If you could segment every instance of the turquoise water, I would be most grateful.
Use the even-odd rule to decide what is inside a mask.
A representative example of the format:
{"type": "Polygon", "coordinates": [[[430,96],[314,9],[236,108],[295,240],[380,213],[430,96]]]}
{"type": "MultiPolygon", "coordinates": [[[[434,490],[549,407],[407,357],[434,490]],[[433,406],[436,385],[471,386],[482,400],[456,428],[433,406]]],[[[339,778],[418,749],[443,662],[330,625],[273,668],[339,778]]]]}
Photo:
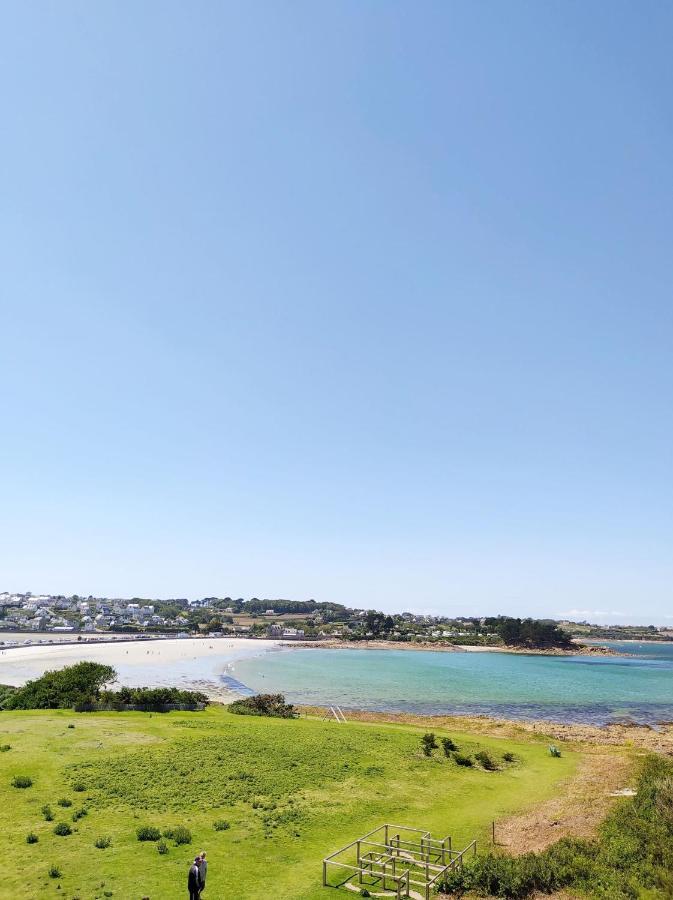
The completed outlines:
{"type": "Polygon", "coordinates": [[[623,657],[584,657],[525,656],[502,653],[437,652],[390,650],[356,650],[296,649],[273,651],[236,663],[232,676],[255,692],[283,692],[291,702],[317,705],[338,704],[344,708],[395,711],[429,714],[482,714],[514,718],[602,724],[618,720],[652,724],[673,720],[673,644],[613,644],[614,648],[631,655],[623,657]]]}

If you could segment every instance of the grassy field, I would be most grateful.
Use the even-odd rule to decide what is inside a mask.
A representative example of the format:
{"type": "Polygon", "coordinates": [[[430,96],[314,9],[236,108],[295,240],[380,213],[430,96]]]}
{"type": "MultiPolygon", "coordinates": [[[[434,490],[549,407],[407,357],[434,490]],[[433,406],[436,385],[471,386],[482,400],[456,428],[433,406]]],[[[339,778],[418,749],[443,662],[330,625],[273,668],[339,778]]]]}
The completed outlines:
{"type": "Polygon", "coordinates": [[[201,713],[144,713],[0,712],[0,744],[12,748],[0,754],[0,852],[4,860],[3,891],[5,896],[91,900],[98,898],[169,900],[184,897],[189,860],[202,848],[209,852],[209,876],[204,898],[324,898],[341,894],[321,888],[321,857],[385,821],[430,829],[438,835],[453,834],[454,846],[487,837],[491,821],[545,799],[577,768],[577,754],[565,753],[561,759],[550,758],[544,740],[514,741],[450,732],[464,752],[486,749],[499,758],[510,750],[517,760],[496,773],[459,767],[439,750],[428,760],[420,751],[421,730],[408,726],[363,723],[340,725],[311,719],[277,720],[231,715],[218,706],[201,713]],[[168,840],[169,852],[160,855],[155,842],[139,842],[135,830],[144,824],[163,828],[185,824],[194,835],[191,846],[168,840]],[[15,776],[29,776],[33,786],[22,789],[11,785],[15,776]],[[73,833],[61,837],[53,832],[59,822],[68,823],[73,833]],[[110,838],[110,846],[101,850],[94,846],[98,837],[110,838]],[[54,820],[46,822],[41,808],[50,806],[54,820]],[[229,829],[215,830],[217,820],[228,821],[229,829]],[[59,868],[61,877],[49,877],[50,866],[59,868]],[[25,840],[31,831],[39,838],[34,844],[25,840]],[[60,806],[58,800],[72,801],[72,806],[60,806]],[[73,812],[87,810],[73,822],[73,812]]]}

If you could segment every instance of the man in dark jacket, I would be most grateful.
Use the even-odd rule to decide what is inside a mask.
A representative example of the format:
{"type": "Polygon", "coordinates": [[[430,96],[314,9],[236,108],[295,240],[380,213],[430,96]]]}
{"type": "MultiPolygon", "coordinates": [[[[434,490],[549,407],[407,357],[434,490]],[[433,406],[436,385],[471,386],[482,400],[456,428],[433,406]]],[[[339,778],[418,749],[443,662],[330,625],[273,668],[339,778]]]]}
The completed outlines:
{"type": "Polygon", "coordinates": [[[201,887],[201,881],[199,871],[199,867],[200,857],[197,856],[190,867],[188,877],[188,882],[189,900],[199,900],[199,896],[201,887]]]}

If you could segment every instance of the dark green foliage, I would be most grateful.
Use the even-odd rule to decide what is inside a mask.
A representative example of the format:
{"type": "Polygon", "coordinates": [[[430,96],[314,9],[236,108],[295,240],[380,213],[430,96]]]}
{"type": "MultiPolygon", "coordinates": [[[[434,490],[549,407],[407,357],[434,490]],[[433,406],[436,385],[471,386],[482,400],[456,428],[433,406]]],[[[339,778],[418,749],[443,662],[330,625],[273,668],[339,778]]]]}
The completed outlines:
{"type": "Polygon", "coordinates": [[[293,705],[285,703],[285,697],[281,694],[260,694],[240,699],[233,702],[229,707],[229,711],[237,714],[263,716],[279,718],[295,718],[298,714],[293,705]]]}
{"type": "Polygon", "coordinates": [[[75,782],[72,787],[73,791],[78,792],[85,792],[86,790],[86,785],[82,782],[75,782]]]}
{"type": "Polygon", "coordinates": [[[5,685],[0,685],[0,709],[7,708],[6,704],[9,698],[17,691],[16,687],[5,685]]]}
{"type": "Polygon", "coordinates": [[[111,841],[110,837],[104,836],[100,836],[95,840],[94,845],[97,849],[108,849],[111,845],[111,841]]]}
{"type": "Polygon", "coordinates": [[[424,754],[429,757],[432,753],[432,750],[437,748],[438,746],[434,733],[427,733],[422,736],[421,740],[422,750],[424,754]]]}
{"type": "Polygon", "coordinates": [[[152,826],[142,826],[137,829],[136,833],[138,841],[159,841],[161,837],[161,831],[159,828],[152,826]]]}
{"type": "Polygon", "coordinates": [[[560,758],[562,754],[561,753],[560,749],[554,745],[549,746],[549,752],[552,757],[555,757],[560,758]]]}
{"type": "Polygon", "coordinates": [[[515,618],[502,616],[487,618],[484,623],[484,627],[497,633],[504,643],[509,646],[525,647],[532,649],[570,649],[574,646],[569,634],[561,629],[555,622],[540,620],[515,618]]]}
{"type": "Polygon", "coordinates": [[[508,751],[504,753],[502,758],[505,762],[512,763],[516,761],[516,757],[514,753],[508,751]]]}
{"type": "Polygon", "coordinates": [[[48,871],[49,877],[53,879],[59,879],[62,875],[61,870],[55,865],[51,865],[48,871]]]}
{"type": "Polygon", "coordinates": [[[156,688],[140,687],[136,688],[123,687],[116,691],[101,691],[98,708],[122,711],[131,709],[142,711],[163,712],[173,710],[191,710],[202,709],[210,703],[208,697],[203,692],[183,690],[168,687],[156,688]]]}
{"type": "Polygon", "coordinates": [[[39,840],[38,836],[33,832],[30,832],[26,837],[26,842],[29,844],[34,844],[38,842],[39,840]]]}
{"type": "Polygon", "coordinates": [[[486,771],[495,771],[498,767],[491,755],[486,750],[481,750],[475,753],[475,759],[486,771]]]}
{"type": "Polygon", "coordinates": [[[441,744],[444,752],[447,757],[449,757],[451,753],[459,749],[453,740],[449,737],[443,737],[441,740],[441,744]]]}
{"type": "Polygon", "coordinates": [[[6,709],[51,709],[72,707],[78,703],[94,700],[104,684],[113,681],[116,677],[116,671],[112,667],[93,662],[84,661],[62,669],[49,671],[39,678],[29,682],[9,696],[4,704],[6,709]]]}
{"type": "Polygon", "coordinates": [[[66,798],[62,798],[57,801],[58,805],[64,808],[67,808],[72,806],[72,802],[70,799],[66,798]]]}
{"type": "Polygon", "coordinates": [[[178,825],[163,830],[163,837],[174,840],[177,846],[182,845],[191,844],[192,840],[192,835],[189,829],[182,825],[178,825]]]}
{"type": "Polygon", "coordinates": [[[49,805],[45,805],[41,807],[41,811],[46,821],[53,821],[53,814],[51,809],[49,805]]]}
{"type": "Polygon", "coordinates": [[[16,788],[23,789],[29,788],[32,786],[33,782],[31,778],[27,776],[16,775],[12,781],[12,785],[16,788]]]}
{"type": "Polygon", "coordinates": [[[220,819],[215,821],[213,825],[214,830],[218,831],[222,831],[230,829],[230,825],[229,821],[220,819]]]}
{"type": "Polygon", "coordinates": [[[67,726],[68,729],[74,729],[75,727],[76,726],[72,723],[69,723],[67,726]]]}
{"type": "Polygon", "coordinates": [[[466,754],[457,752],[453,754],[453,758],[457,765],[464,767],[473,767],[474,761],[472,757],[466,754]]]}
{"type": "Polygon", "coordinates": [[[0,752],[7,752],[11,750],[11,745],[9,744],[5,744],[0,746],[0,752]]]}
{"type": "Polygon", "coordinates": [[[169,852],[169,848],[165,841],[161,840],[157,845],[157,849],[159,854],[164,855],[169,852]]]}
{"type": "Polygon", "coordinates": [[[568,889],[604,900],[635,900],[645,891],[658,891],[662,897],[672,896],[673,848],[673,761],[663,757],[653,756],[648,758],[641,775],[636,796],[614,808],[601,827],[596,841],[566,838],[541,853],[528,853],[518,857],[490,854],[478,857],[462,870],[451,871],[440,888],[444,893],[461,895],[469,891],[481,896],[492,896],[520,900],[538,893],[548,894],[568,889]]]}
{"type": "Polygon", "coordinates": [[[62,836],[67,836],[72,834],[72,829],[67,823],[63,822],[58,822],[54,827],[53,831],[55,835],[62,836]]]}
{"type": "Polygon", "coordinates": [[[83,807],[73,812],[72,819],[73,822],[77,822],[80,819],[88,815],[88,812],[86,808],[83,807]]]}

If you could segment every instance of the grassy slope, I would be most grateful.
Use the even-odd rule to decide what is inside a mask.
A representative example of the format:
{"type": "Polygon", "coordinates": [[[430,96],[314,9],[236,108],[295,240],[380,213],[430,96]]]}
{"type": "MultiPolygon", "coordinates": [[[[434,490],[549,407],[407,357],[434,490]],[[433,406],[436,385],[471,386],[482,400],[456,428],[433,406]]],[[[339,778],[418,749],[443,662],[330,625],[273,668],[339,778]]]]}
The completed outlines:
{"type": "Polygon", "coordinates": [[[320,888],[322,857],[384,821],[427,828],[440,836],[452,833],[455,847],[487,836],[490,821],[551,796],[557,783],[574,772],[578,758],[569,753],[559,760],[548,757],[545,742],[519,742],[451,733],[466,751],[484,747],[499,755],[510,749],[521,759],[517,766],[495,773],[460,768],[437,752],[430,761],[419,754],[421,730],[399,725],[322,723],[316,720],[272,720],[230,715],[220,707],[202,713],[142,714],[78,714],[67,712],[0,712],[0,744],[9,743],[13,749],[0,755],[0,853],[7,862],[2,884],[6,895],[92,900],[109,892],[118,900],[183,898],[189,859],[203,847],[210,855],[209,883],[204,897],[259,898],[263,897],[324,898],[328,893],[320,888]],[[185,824],[193,831],[194,843],[159,856],[155,844],[137,842],[134,831],[140,824],[185,824]],[[10,785],[15,773],[32,776],[34,787],[21,791],[10,785]],[[66,838],[53,835],[53,824],[67,820],[76,831],[66,838]],[[92,845],[99,834],[112,837],[111,849],[99,850],[92,845]],[[73,810],[84,804],[89,814],[74,824],[70,821],[73,810]],[[229,831],[214,831],[213,822],[220,817],[232,822],[229,831]],[[48,877],[47,871],[52,862],[64,872],[59,882],[48,877]],[[45,822],[39,809],[49,802],[55,822],[45,822]],[[61,797],[73,799],[73,808],[63,810],[55,802],[61,797]],[[40,836],[37,844],[27,845],[24,837],[31,830],[40,836]],[[87,785],[84,794],[71,790],[77,780],[87,785]]]}

